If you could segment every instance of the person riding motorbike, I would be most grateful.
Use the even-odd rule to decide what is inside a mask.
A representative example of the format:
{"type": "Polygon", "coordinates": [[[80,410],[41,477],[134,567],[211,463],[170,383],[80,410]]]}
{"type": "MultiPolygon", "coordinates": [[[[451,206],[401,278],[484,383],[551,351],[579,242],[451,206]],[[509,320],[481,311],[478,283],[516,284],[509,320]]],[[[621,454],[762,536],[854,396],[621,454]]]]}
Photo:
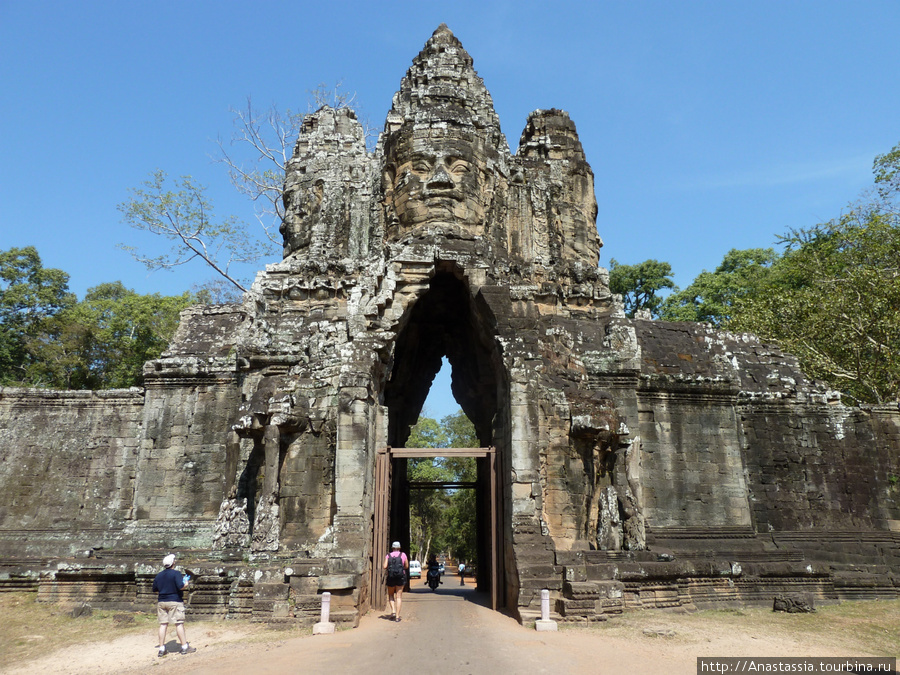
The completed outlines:
{"type": "Polygon", "coordinates": [[[427,565],[426,582],[432,590],[436,590],[438,585],[442,584],[439,566],[435,554],[433,554],[428,558],[427,565]]]}

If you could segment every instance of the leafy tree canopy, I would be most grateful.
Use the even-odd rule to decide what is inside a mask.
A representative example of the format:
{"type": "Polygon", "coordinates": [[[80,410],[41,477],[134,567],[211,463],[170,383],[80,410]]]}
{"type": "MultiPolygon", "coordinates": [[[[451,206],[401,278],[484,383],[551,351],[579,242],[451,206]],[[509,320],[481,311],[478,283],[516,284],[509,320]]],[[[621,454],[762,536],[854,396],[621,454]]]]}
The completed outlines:
{"type": "Polygon", "coordinates": [[[626,315],[633,319],[638,311],[644,310],[650,312],[651,316],[657,316],[662,297],[658,295],[661,290],[674,289],[675,285],[671,277],[673,273],[669,263],[650,259],[635,265],[622,265],[614,259],[610,259],[610,291],[622,296],[626,315]]]}
{"type": "Polygon", "coordinates": [[[669,321],[685,321],[706,322],[721,326],[731,318],[733,305],[753,295],[761,290],[774,262],[779,258],[772,248],[762,249],[758,248],[743,250],[733,249],[726,254],[721,264],[712,272],[704,271],[687,287],[670,295],[660,304],[659,317],[669,321]]]}
{"type": "Polygon", "coordinates": [[[753,331],[764,339],[775,340],[784,350],[797,355],[805,372],[828,383],[855,402],[878,403],[897,400],[900,384],[900,225],[895,215],[867,207],[857,208],[836,220],[812,228],[793,231],[781,239],[786,248],[759,290],[737,305],[726,325],[729,329],[753,331]]]}
{"type": "Polygon", "coordinates": [[[175,333],[181,310],[198,300],[195,296],[187,292],[179,296],[140,295],[116,282],[102,284],[88,290],[81,302],[67,289],[68,275],[60,270],[43,268],[36,249],[26,248],[0,251],[0,383],[7,385],[47,387],[61,389],[99,389],[135,386],[141,384],[144,361],[159,357],[175,333]]]}
{"type": "Polygon", "coordinates": [[[41,333],[43,325],[51,318],[73,305],[77,299],[68,289],[69,274],[57,269],[45,268],[35,247],[24,247],[0,251],[0,384],[13,385],[27,381],[29,372],[35,362],[28,345],[41,333]]]}
{"type": "Polygon", "coordinates": [[[688,288],[668,296],[660,309],[660,317],[670,320],[706,321],[729,330],[752,332],[797,356],[805,373],[827,382],[853,402],[880,404],[900,398],[900,181],[900,144],[874,160],[875,187],[839,217],[814,227],[792,230],[778,240],[783,249],[781,255],[770,249],[731,250],[713,273],[703,271],[688,288]]]}

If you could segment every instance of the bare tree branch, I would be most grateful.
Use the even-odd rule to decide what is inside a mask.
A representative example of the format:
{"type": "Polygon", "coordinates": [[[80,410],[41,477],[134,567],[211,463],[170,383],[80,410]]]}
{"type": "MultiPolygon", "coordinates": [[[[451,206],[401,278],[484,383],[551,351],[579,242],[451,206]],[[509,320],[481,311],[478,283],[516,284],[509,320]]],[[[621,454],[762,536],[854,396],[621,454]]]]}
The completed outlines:
{"type": "Polygon", "coordinates": [[[211,206],[205,196],[205,189],[187,176],[174,182],[175,191],[167,187],[167,175],[158,169],[140,188],[131,190],[133,197],[117,207],[124,215],[124,220],[136,229],[147,231],[175,242],[169,253],[153,257],[141,254],[134,246],[119,245],[150,269],[169,269],[183,265],[197,258],[201,259],[220,275],[242,291],[247,290],[230,272],[231,264],[254,262],[264,254],[264,248],[248,234],[246,225],[233,218],[228,218],[219,223],[213,222],[211,206]]]}

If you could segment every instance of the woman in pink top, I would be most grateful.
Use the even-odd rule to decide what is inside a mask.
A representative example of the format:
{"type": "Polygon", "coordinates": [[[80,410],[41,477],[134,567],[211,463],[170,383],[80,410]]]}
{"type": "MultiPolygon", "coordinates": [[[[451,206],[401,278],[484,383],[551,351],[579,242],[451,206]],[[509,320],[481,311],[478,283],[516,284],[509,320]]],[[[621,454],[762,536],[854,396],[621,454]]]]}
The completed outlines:
{"type": "Polygon", "coordinates": [[[392,545],[392,551],[385,556],[383,568],[387,573],[386,582],[393,620],[399,622],[401,618],[402,592],[406,582],[406,576],[409,566],[408,558],[400,549],[400,543],[396,540],[392,545]]]}

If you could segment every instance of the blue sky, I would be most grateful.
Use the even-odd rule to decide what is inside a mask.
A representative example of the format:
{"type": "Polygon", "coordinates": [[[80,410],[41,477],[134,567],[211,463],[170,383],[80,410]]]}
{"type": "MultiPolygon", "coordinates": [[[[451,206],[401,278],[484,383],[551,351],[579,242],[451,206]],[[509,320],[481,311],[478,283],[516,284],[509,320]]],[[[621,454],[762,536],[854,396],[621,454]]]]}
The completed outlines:
{"type": "MultiPolygon", "coordinates": [[[[306,110],[309,91],[322,82],[355,92],[363,113],[380,129],[403,74],[434,29],[445,21],[468,50],[493,97],[505,134],[514,149],[528,113],[537,108],[561,107],[571,113],[595,174],[602,266],[611,258],[630,264],[653,258],[670,262],[682,288],[704,269],[713,269],[729,249],[773,245],[777,234],[834,218],[870,184],[872,158],[900,142],[900,77],[896,47],[900,26],[900,2],[891,1],[837,2],[826,0],[543,2],[230,2],[226,1],[62,2],[0,0],[0,249],[34,244],[46,265],[69,272],[71,289],[81,297],[92,286],[117,279],[140,293],[177,294],[211,277],[202,266],[150,274],[115,245],[121,242],[152,244],[124,225],[116,206],[157,167],[173,175],[190,174],[207,186],[218,213],[252,219],[252,207],[233,192],[222,166],[212,161],[216,137],[229,138],[233,128],[229,107],[241,107],[250,95],[256,105],[306,110]]],[[[428,401],[433,416],[453,411],[451,402],[428,401]]]]}

